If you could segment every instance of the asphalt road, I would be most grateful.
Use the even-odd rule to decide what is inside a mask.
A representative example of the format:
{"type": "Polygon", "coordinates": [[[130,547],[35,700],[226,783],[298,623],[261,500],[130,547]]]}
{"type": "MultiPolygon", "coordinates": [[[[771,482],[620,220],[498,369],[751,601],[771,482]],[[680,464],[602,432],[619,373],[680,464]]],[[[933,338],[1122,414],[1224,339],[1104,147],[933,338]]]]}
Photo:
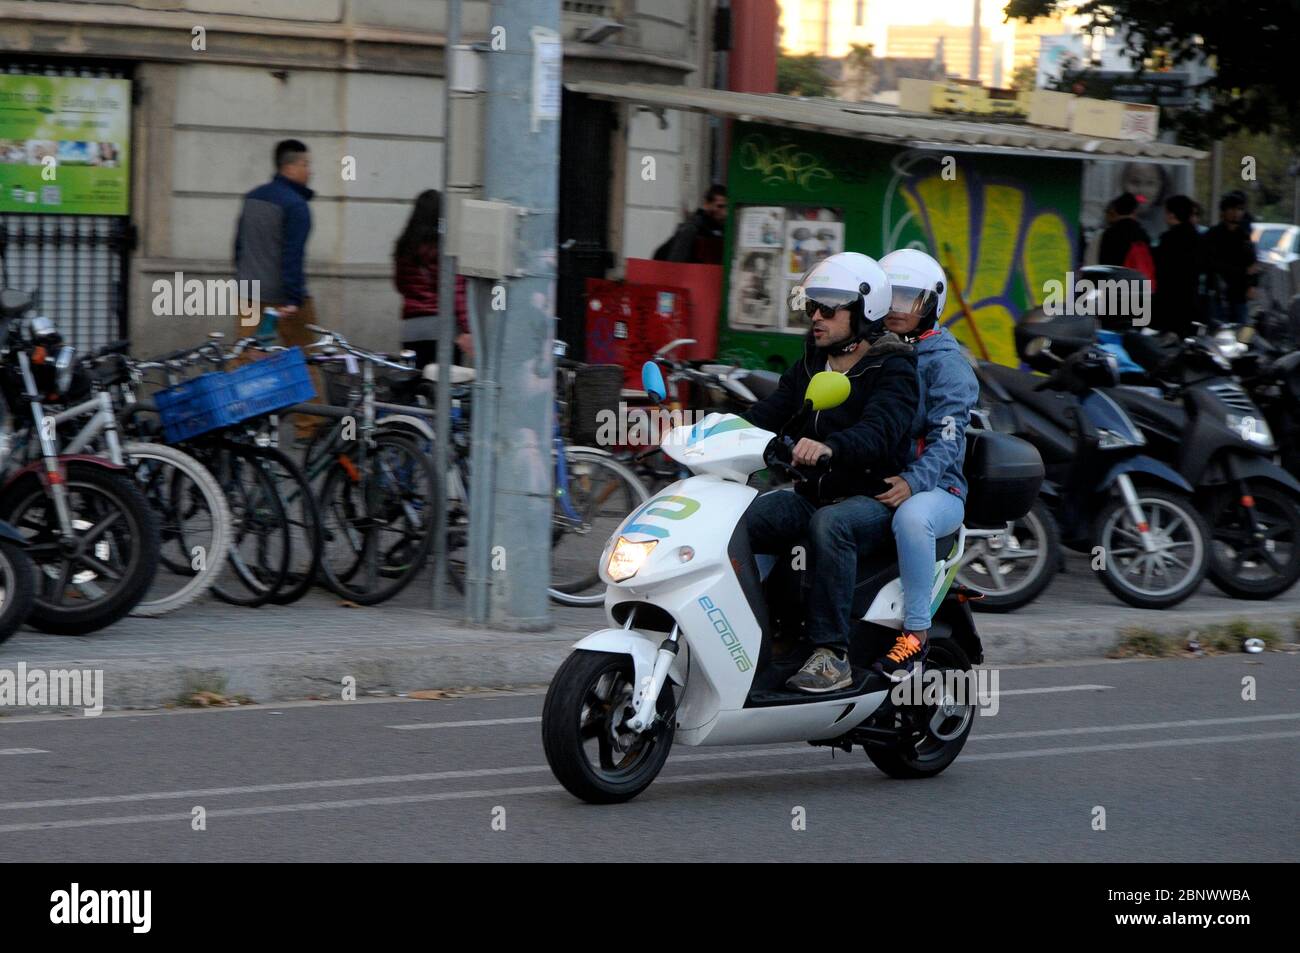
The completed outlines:
{"type": "Polygon", "coordinates": [[[1202,659],[1025,666],[999,670],[998,712],[980,717],[962,756],[940,777],[922,782],[889,780],[857,750],[852,756],[799,744],[717,749],[676,746],[660,779],[639,800],[613,807],[584,806],[558,787],[546,767],[539,736],[540,694],[508,694],[436,701],[394,700],[264,706],[224,710],[0,718],[0,859],[7,861],[268,861],[605,860],[1296,861],[1300,839],[1300,655],[1271,653],[1202,659]],[[1242,681],[1254,678],[1258,700],[1242,700],[1242,681]],[[206,830],[193,830],[193,808],[206,811],[206,830]],[[806,830],[791,829],[796,807],[805,809],[806,830]],[[1098,806],[1105,810],[1105,830],[1094,830],[1098,806]]]}

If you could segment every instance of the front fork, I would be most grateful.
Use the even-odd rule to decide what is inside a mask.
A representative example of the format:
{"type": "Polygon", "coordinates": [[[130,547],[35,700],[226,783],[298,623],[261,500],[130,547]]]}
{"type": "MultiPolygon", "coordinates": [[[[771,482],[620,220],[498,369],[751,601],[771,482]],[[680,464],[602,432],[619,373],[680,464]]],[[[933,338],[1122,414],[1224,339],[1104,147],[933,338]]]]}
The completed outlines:
{"type": "Polygon", "coordinates": [[[679,627],[675,623],[668,637],[660,645],[652,672],[643,678],[637,688],[633,701],[635,713],[627,723],[629,729],[638,733],[647,729],[654,722],[657,700],[667,679],[669,670],[678,653],[679,645],[679,627]]]}
{"type": "Polygon", "coordinates": [[[1138,532],[1145,553],[1150,553],[1156,551],[1158,547],[1150,532],[1149,524],[1143,511],[1134,485],[1128,473],[1120,473],[1116,480],[1128,513],[1138,532]]]}
{"type": "Polygon", "coordinates": [[[65,483],[65,475],[58,456],[58,449],[53,427],[47,425],[47,420],[31,370],[28,355],[24,352],[19,352],[20,367],[26,391],[29,398],[45,471],[46,482],[54,503],[60,534],[65,540],[73,538],[74,534],[65,483]]]}

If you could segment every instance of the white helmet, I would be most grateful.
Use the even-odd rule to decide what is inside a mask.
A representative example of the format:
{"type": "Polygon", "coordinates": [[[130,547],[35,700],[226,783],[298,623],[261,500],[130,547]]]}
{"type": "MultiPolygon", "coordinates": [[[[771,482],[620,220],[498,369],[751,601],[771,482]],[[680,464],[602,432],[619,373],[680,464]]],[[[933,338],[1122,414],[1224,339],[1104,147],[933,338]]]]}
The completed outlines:
{"type": "Polygon", "coordinates": [[[933,323],[942,315],[945,307],[947,286],[943,269],[933,257],[917,249],[905,248],[890,252],[880,260],[880,266],[885,270],[892,287],[892,310],[907,313],[918,313],[922,323],[933,323]]]}
{"type": "Polygon", "coordinates": [[[811,268],[791,290],[791,307],[810,315],[819,308],[835,310],[848,307],[852,317],[851,326],[854,339],[865,336],[867,324],[883,318],[891,309],[892,295],[889,281],[880,264],[868,256],[854,252],[841,252],[829,256],[811,268]]]}

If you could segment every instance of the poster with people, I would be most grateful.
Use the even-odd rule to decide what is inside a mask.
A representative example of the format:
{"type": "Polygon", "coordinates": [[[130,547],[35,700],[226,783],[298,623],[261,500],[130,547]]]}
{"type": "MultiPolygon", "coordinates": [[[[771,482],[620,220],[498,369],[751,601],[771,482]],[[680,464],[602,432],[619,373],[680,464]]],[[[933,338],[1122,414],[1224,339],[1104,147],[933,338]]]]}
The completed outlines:
{"type": "Polygon", "coordinates": [[[790,291],[807,271],[820,261],[844,249],[844,226],[840,210],[830,208],[781,206],[741,206],[736,211],[736,238],[732,256],[729,320],[733,326],[800,333],[808,328],[807,316],[790,308],[790,291]]]}
{"type": "Polygon", "coordinates": [[[0,212],[125,215],[129,213],[130,81],[122,79],[0,74],[0,212]]]}

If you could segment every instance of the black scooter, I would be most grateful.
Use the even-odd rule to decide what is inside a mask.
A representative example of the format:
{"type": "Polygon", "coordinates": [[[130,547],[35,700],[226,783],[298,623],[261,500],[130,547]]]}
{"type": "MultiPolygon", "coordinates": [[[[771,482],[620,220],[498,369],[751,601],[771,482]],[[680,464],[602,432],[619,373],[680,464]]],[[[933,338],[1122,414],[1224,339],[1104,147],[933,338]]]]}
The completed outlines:
{"type": "Polygon", "coordinates": [[[1193,487],[1181,474],[1145,453],[1146,438],[1107,390],[1119,382],[1114,358],[1092,345],[1086,335],[1060,334],[1059,326],[1029,323],[1017,329],[1017,345],[1028,366],[1051,374],[1047,379],[990,362],[977,362],[975,371],[981,383],[981,407],[975,416],[991,427],[1026,439],[1039,450],[1047,470],[1036,518],[1044,529],[1037,538],[1014,525],[1008,535],[1013,540],[1033,540],[1035,553],[1045,554],[1011,593],[986,569],[1017,561],[1015,553],[978,552],[962,567],[958,580],[985,593],[987,608],[1004,612],[1030,601],[1046,586],[1059,564],[1053,551],[1057,530],[1065,547],[1091,555],[1102,583],[1123,601],[1140,608],[1165,608],[1183,601],[1195,591],[1206,572],[1208,532],[1191,499],[1193,487]],[[986,574],[977,572],[982,560],[986,574]]]}
{"type": "Polygon", "coordinates": [[[1212,538],[1208,566],[1209,578],[1226,593],[1237,598],[1267,599],[1286,591],[1300,578],[1300,481],[1272,461],[1278,449],[1265,416],[1234,376],[1230,352],[1216,336],[1202,335],[1181,340],[1129,331],[1122,336],[1124,351],[1148,372],[1149,389],[1127,386],[1107,391],[1140,427],[1156,457],[1171,463],[1195,488],[1195,502],[1208,523],[1212,538]]]}

